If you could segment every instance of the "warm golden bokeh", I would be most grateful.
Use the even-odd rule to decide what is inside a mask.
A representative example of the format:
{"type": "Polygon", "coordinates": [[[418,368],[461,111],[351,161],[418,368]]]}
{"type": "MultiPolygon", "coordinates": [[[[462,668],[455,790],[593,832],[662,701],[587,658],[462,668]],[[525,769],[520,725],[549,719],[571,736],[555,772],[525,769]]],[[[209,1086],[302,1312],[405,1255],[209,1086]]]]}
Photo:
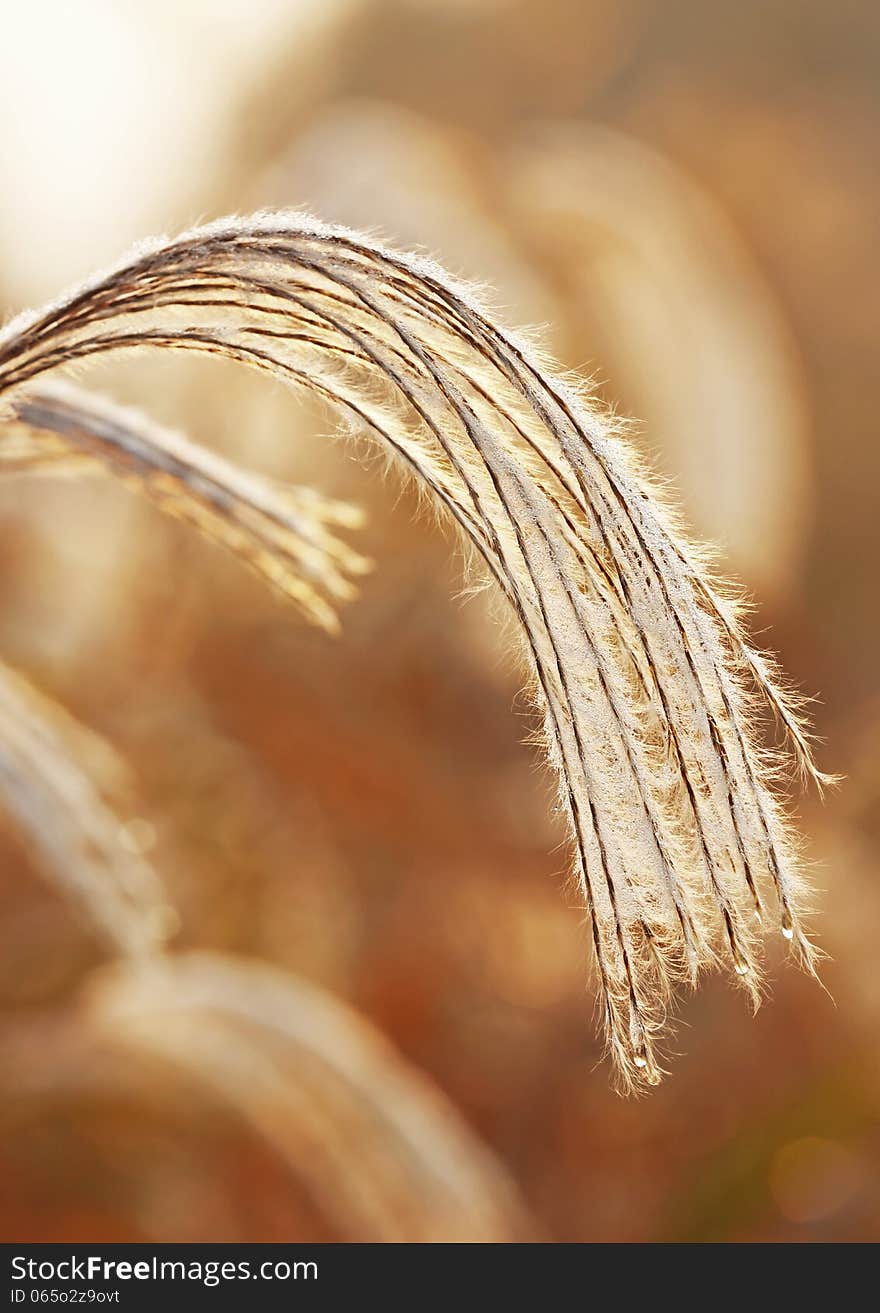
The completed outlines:
{"type": "Polygon", "coordinates": [[[265,205],[295,205],[435,253],[453,271],[487,284],[507,324],[533,326],[567,368],[594,375],[608,401],[640,420],[637,439],[678,489],[689,523],[717,543],[757,601],[755,627],[816,704],[821,765],[848,778],[826,801],[799,799],[815,880],[827,995],[774,954],[770,997],[755,1019],[729,985],[715,978],[683,1006],[671,1077],[646,1099],[615,1097],[594,1031],[583,914],[563,889],[562,833],[547,812],[550,790],[524,740],[532,728],[491,595],[462,600],[458,547],[379,462],[336,435],[329,413],[222,362],[156,357],[91,366],[81,378],[254,470],[366,507],[368,528],[346,536],[375,561],[335,638],[317,631],[231,557],[109,480],[0,480],[1,655],[108,742],[133,773],[121,796],[125,847],[156,865],[178,917],[176,1002],[114,968],[106,942],[49,881],[11,811],[0,832],[0,1234],[18,1240],[282,1240],[398,1238],[835,1241],[880,1239],[880,1066],[877,1062],[880,808],[877,568],[880,528],[875,414],[880,13],[868,1],[705,5],[693,0],[275,0],[136,4],[84,0],[74,8],[34,3],[3,16],[0,301],[7,312],[50,296],[147,234],[265,205]]]}

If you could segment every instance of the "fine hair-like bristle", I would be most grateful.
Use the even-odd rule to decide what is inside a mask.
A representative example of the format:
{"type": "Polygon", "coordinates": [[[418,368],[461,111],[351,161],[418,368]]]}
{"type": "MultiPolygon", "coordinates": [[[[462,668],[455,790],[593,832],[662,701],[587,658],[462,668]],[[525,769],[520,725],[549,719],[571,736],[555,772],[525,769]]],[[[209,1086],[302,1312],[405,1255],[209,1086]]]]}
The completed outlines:
{"type": "Polygon", "coordinates": [[[337,606],[355,595],[354,580],[369,570],[371,563],[340,538],[336,530],[359,527],[363,516],[355,506],[325,497],[310,488],[279,484],[251,473],[135,411],[66,382],[52,380],[13,395],[7,408],[0,450],[0,473],[80,474],[96,469],[111,473],[176,518],[188,522],[213,541],[233,552],[296,605],[307,620],[331,632],[338,632],[337,606]]]}
{"type": "Polygon", "coordinates": [[[572,840],[574,873],[589,911],[606,1037],[624,1088],[655,1083],[661,1075],[659,1044],[673,987],[723,958],[756,1001],[760,994],[760,936],[775,924],[811,969],[816,955],[802,927],[803,883],[794,834],[775,792],[776,763],[759,746],[756,693],[778,714],[803,769],[820,781],[797,705],[744,636],[735,604],[711,577],[706,559],[690,544],[621,433],[583,393],[545,367],[531,346],[501,329],[473,294],[429,262],[395,253],[351,232],[285,213],[225,220],[143,248],[127,261],[44,310],[18,318],[0,337],[0,400],[9,402],[48,370],[113,350],[154,347],[212,352],[258,368],[324,399],[399,457],[473,544],[518,619],[572,840]]]}

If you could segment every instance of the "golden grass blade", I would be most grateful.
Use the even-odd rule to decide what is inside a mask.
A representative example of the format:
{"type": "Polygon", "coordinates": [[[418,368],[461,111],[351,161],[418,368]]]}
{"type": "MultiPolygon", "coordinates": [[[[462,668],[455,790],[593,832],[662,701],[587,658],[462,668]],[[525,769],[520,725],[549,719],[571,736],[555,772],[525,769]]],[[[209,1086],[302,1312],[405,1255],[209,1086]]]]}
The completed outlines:
{"type": "Polygon", "coordinates": [[[271,1145],[309,1192],[317,1208],[346,1239],[365,1241],[502,1241],[528,1238],[531,1228],[512,1182],[438,1089],[400,1056],[390,1043],[361,1016],[317,986],[266,964],[206,952],[170,955],[145,966],[121,964],[100,973],[91,983],[80,1019],[94,1039],[133,1056],[165,1059],[234,1109],[271,1145]]]}
{"type": "Polygon", "coordinates": [[[115,952],[139,957],[156,951],[176,923],[154,867],[127,842],[124,824],[104,793],[120,792],[125,782],[124,766],[108,746],[15,672],[0,663],[0,804],[17,820],[43,871],[115,952]]]}
{"type": "Polygon", "coordinates": [[[671,159],[626,133],[602,125],[559,121],[532,126],[512,155],[507,177],[521,234],[539,245],[555,277],[585,320],[589,355],[598,358],[616,396],[624,395],[645,423],[650,442],[662,444],[667,466],[699,526],[721,540],[740,569],[767,594],[785,588],[802,549],[809,492],[807,426],[800,369],[790,328],[755,259],[721,204],[671,159]]]}
{"type": "Polygon", "coordinates": [[[220,545],[233,552],[292,601],[309,621],[335,633],[339,628],[336,606],[355,595],[354,579],[368,571],[370,563],[340,538],[335,530],[355,528],[363,521],[358,509],[305,488],[279,485],[247,472],[180,435],[158,425],[137,412],[67,383],[47,382],[12,397],[5,424],[0,424],[0,472],[62,474],[102,469],[116,476],[172,515],[191,524],[220,545]]]}
{"type": "Polygon", "coordinates": [[[659,1080],[658,1040],[674,985],[723,955],[756,1002],[760,993],[759,938],[767,920],[794,942],[809,967],[815,954],[801,926],[803,887],[792,830],[774,793],[774,764],[759,750],[751,681],[780,713],[804,765],[816,774],[796,709],[743,637],[738,618],[624,441],[584,395],[546,369],[530,346],[500,329],[471,293],[430,263],[387,251],[358,235],[288,213],[211,224],[171,241],[159,241],[50,307],[13,322],[0,337],[0,392],[9,398],[48,370],[109,351],[151,346],[218,353],[268,372],[327,401],[397,454],[472,541],[518,618],[545,724],[548,756],[559,773],[561,804],[571,826],[576,878],[590,911],[606,1034],[624,1086],[659,1080]]]}

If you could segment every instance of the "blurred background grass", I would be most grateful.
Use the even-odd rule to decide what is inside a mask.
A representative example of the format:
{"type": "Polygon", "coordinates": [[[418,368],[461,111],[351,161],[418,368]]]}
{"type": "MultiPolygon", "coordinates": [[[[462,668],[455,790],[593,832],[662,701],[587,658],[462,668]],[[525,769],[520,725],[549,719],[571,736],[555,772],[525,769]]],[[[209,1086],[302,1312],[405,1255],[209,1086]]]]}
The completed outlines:
{"type": "MultiPolygon", "coordinates": [[[[716,542],[759,602],[754,625],[817,704],[822,765],[848,777],[831,799],[799,802],[815,869],[829,998],[774,956],[771,999],[753,1021],[738,994],[714,979],[684,1005],[671,1078],[647,1100],[613,1096],[591,1023],[582,914],[562,892],[563,857],[511,668],[487,598],[457,599],[461,567],[448,534],[418,516],[414,496],[333,435],[329,415],[220,363],[161,358],[91,367],[86,379],[251,466],[365,504],[371,521],[362,546],[378,561],[336,640],[312,632],[233,561],[108,483],[0,483],[1,651],[126,755],[140,781],[138,837],[162,871],[182,921],[174,946],[258,957],[348,1000],[445,1094],[517,1187],[534,1232],[555,1240],[863,1240],[880,1238],[880,1068],[877,1061],[880,795],[877,572],[879,529],[876,342],[880,11],[866,0],[699,4],[696,0],[154,0],[8,6],[1,60],[0,302],[8,312],[53,294],[148,233],[262,205],[297,205],[433,252],[457,273],[488,282],[507,322],[538,326],[564,365],[594,375],[605,398],[640,421],[637,439],[672,479],[692,524],[716,542]]],[[[23,1241],[361,1239],[357,1225],[333,1216],[272,1138],[165,1060],[142,1058],[135,1080],[91,1080],[95,1058],[76,1042],[80,1001],[103,957],[99,942],[40,879],[10,821],[0,831],[0,1049],[10,1055],[0,1094],[0,1231],[23,1241]]],[[[352,1135],[346,1145],[353,1180],[376,1169],[352,1135]]]]}

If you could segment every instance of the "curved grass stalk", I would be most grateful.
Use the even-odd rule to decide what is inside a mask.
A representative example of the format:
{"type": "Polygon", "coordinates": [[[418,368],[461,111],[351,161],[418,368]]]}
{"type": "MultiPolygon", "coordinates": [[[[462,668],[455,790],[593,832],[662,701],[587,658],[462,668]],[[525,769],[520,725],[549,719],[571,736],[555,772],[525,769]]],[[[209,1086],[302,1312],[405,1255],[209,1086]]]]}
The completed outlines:
{"type": "Polygon", "coordinates": [[[308,1189],[318,1208],[347,1238],[364,1241],[500,1241],[526,1238],[531,1228],[511,1181],[437,1088],[401,1058],[392,1045],[361,1016],[316,985],[264,964],[208,952],[171,955],[141,967],[121,963],[92,982],[84,1015],[91,1034],[126,1051],[166,1059],[232,1107],[269,1143],[308,1189]]]}
{"type": "Polygon", "coordinates": [[[335,530],[357,528],[363,520],[358,509],[305,488],[280,485],[247,472],[217,455],[139,414],[70,384],[52,381],[13,396],[6,411],[6,424],[0,423],[0,473],[83,474],[97,469],[110,472],[176,518],[186,521],[238,557],[295,603],[307,620],[335,634],[339,628],[336,606],[355,595],[354,579],[368,571],[371,564],[340,538],[335,530]]]}
{"type": "Polygon", "coordinates": [[[156,952],[176,922],[154,867],[126,843],[123,823],[105,793],[119,792],[124,782],[125,769],[110,747],[67,715],[59,706],[33,688],[23,677],[0,663],[0,802],[17,820],[42,869],[97,930],[115,953],[139,957],[156,952]]]}
{"type": "Polygon", "coordinates": [[[541,246],[551,268],[591,325],[590,340],[617,390],[637,399],[641,416],[662,433],[669,465],[694,511],[762,588],[778,590],[790,576],[802,545],[809,488],[799,370],[788,326],[745,243],[718,202],[671,159],[622,131],[586,122],[546,122],[531,128],[514,150],[508,174],[509,189],[522,231],[541,246]]]}
{"type": "Polygon", "coordinates": [[[472,541],[518,618],[572,839],[575,875],[590,914],[606,1034],[623,1086],[657,1082],[661,1073],[658,1041],[675,984],[723,956],[757,1002],[761,976],[759,941],[765,922],[776,923],[811,968],[816,954],[802,928],[803,884],[792,831],[774,791],[775,762],[759,748],[756,722],[759,694],[779,715],[803,768],[820,781],[795,704],[746,640],[735,605],[712,578],[623,439],[578,390],[548,372],[530,347],[500,329],[471,295],[432,264],[383,249],[359,235],[284,213],[220,222],[147,248],[48,308],[18,318],[0,337],[0,402],[51,369],[113,350],[153,347],[218,353],[265,371],[322,398],[393,451],[472,541]]]}

